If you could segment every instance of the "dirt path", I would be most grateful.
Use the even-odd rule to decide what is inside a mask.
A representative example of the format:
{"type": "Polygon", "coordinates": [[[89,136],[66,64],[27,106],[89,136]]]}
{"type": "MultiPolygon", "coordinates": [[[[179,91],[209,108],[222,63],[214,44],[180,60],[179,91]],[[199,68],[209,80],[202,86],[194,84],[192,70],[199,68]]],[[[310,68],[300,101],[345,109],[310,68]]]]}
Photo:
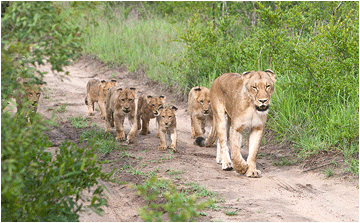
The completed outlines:
{"type": "MultiPolygon", "coordinates": [[[[303,172],[302,165],[284,166],[273,166],[274,159],[278,159],[283,150],[290,149],[269,144],[262,146],[259,158],[257,163],[262,172],[262,178],[253,179],[237,174],[233,171],[222,171],[221,166],[215,163],[216,147],[202,148],[193,145],[190,136],[190,120],[185,102],[180,102],[168,91],[164,91],[144,79],[134,78],[127,73],[125,69],[108,68],[103,64],[88,57],[84,57],[67,69],[71,75],[62,82],[51,72],[49,66],[43,66],[41,70],[50,72],[43,78],[47,83],[45,92],[40,100],[38,112],[49,119],[55,110],[66,104],[65,112],[56,114],[61,127],[54,127],[48,134],[55,148],[65,138],[76,141],[83,130],[73,128],[66,118],[72,116],[87,116],[87,107],[84,103],[86,82],[91,78],[104,79],[116,78],[122,87],[137,87],[139,96],[142,92],[157,95],[164,94],[167,98],[167,102],[178,107],[177,118],[178,128],[178,153],[172,154],[168,151],[162,152],[156,150],[160,140],[155,137],[155,120],[151,120],[150,125],[151,134],[146,136],[137,135],[134,144],[130,145],[127,152],[141,159],[133,159],[131,166],[146,173],[158,167],[158,175],[166,179],[173,178],[167,173],[169,170],[184,171],[180,178],[173,179],[174,183],[182,184],[192,182],[197,183],[211,191],[215,191],[223,202],[217,204],[221,209],[203,211],[209,216],[203,216],[197,221],[284,221],[288,222],[299,221],[348,221],[359,221],[359,199],[358,180],[345,179],[340,177],[326,178],[323,173],[311,171],[303,172]],[[229,216],[224,213],[238,210],[237,215],[229,216]]],[[[142,221],[136,209],[143,206],[144,202],[142,198],[134,194],[134,190],[126,185],[117,185],[106,182],[109,206],[105,208],[105,215],[101,217],[90,211],[81,214],[80,221],[142,221]]],[[[120,152],[116,151],[105,158],[113,161],[103,168],[122,167],[123,163],[120,152]]],[[[129,174],[120,176],[128,182],[141,183],[142,178],[129,174]]],[[[91,119],[92,123],[96,123],[100,127],[105,128],[105,122],[99,118],[99,109],[91,119]]],[[[241,151],[247,157],[247,141],[241,151]]],[[[125,121],[125,133],[130,129],[127,121],[125,121]]]]}

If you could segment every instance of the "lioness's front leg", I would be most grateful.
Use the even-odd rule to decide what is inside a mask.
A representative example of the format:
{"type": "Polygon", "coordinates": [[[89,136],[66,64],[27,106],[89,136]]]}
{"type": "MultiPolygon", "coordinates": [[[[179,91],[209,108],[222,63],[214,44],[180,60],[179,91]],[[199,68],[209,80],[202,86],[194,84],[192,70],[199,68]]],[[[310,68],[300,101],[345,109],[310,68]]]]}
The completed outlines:
{"type": "Polygon", "coordinates": [[[216,118],[216,129],[218,136],[218,141],[220,145],[221,161],[223,170],[231,170],[232,168],[232,163],[229,154],[229,149],[227,145],[227,135],[226,131],[227,129],[225,116],[224,114],[222,115],[218,115],[216,118]]]}
{"type": "Polygon", "coordinates": [[[125,135],[123,129],[123,125],[122,127],[124,120],[125,117],[123,117],[118,115],[114,115],[114,119],[116,128],[117,136],[116,135],[116,140],[121,141],[125,141],[125,135]]]}
{"type": "Polygon", "coordinates": [[[263,127],[259,127],[257,128],[252,128],[251,131],[249,139],[249,155],[247,159],[248,166],[248,170],[246,172],[246,176],[255,178],[257,177],[261,177],[261,171],[256,169],[256,161],[258,152],[260,147],[260,143],[263,135],[263,127]]]}
{"type": "Polygon", "coordinates": [[[129,116],[129,120],[131,127],[131,129],[127,137],[127,141],[128,143],[132,143],[134,140],[136,135],[137,129],[137,121],[136,121],[134,116],[129,116]]]}
{"type": "Polygon", "coordinates": [[[242,139],[242,133],[238,134],[240,133],[232,126],[230,128],[230,135],[229,133],[231,148],[231,159],[233,163],[234,168],[237,173],[244,174],[246,171],[248,167],[246,162],[243,158],[240,152],[241,145],[242,139]]]}

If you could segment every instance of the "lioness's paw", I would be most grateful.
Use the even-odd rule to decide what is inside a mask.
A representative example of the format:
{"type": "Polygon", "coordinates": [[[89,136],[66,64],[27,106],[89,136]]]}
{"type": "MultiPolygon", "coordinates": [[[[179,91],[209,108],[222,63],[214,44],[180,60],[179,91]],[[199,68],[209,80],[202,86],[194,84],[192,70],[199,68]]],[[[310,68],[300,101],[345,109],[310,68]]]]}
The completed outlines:
{"type": "Polygon", "coordinates": [[[161,146],[161,144],[158,148],[158,150],[163,151],[167,149],[167,147],[165,146],[161,146]]]}
{"type": "Polygon", "coordinates": [[[255,178],[260,178],[261,176],[261,171],[256,169],[251,171],[248,170],[245,175],[248,177],[255,178]]]}
{"type": "Polygon", "coordinates": [[[221,158],[217,157],[216,158],[216,163],[218,164],[222,164],[222,162],[221,158]]]}

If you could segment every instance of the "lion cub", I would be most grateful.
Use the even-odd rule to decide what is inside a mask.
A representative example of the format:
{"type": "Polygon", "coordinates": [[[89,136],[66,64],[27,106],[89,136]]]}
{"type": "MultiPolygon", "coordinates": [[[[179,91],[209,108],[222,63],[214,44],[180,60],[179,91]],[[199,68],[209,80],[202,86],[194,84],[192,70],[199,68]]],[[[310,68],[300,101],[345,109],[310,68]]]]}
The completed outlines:
{"type": "Polygon", "coordinates": [[[188,107],[190,115],[191,121],[191,138],[203,137],[203,135],[205,132],[205,128],[206,122],[209,122],[212,127],[213,120],[212,111],[210,104],[210,91],[208,88],[204,87],[200,87],[196,86],[191,89],[189,93],[188,100],[188,107]]]}
{"type": "Polygon", "coordinates": [[[37,110],[38,102],[41,95],[42,84],[37,84],[31,83],[31,79],[30,78],[26,78],[24,79],[20,77],[17,78],[17,83],[21,84],[21,89],[18,90],[16,95],[17,111],[19,112],[22,107],[23,109],[25,105],[28,104],[30,111],[35,112],[36,114],[37,110]]]}
{"type": "Polygon", "coordinates": [[[170,107],[160,107],[159,110],[159,115],[157,118],[160,141],[160,144],[158,148],[158,150],[165,150],[167,149],[166,142],[166,138],[167,134],[170,137],[171,141],[170,149],[172,149],[176,153],[177,149],[176,145],[177,141],[176,120],[175,113],[178,109],[174,106],[170,107]]]}
{"type": "MultiPolygon", "coordinates": [[[[150,119],[152,119],[159,115],[159,109],[165,102],[165,96],[154,97],[150,95],[143,95],[139,98],[138,102],[137,113],[136,118],[137,116],[138,130],[142,129],[141,130],[140,134],[145,135],[150,133],[149,129],[149,125],[150,119]],[[140,122],[140,117],[142,121],[142,125],[140,122]]],[[[159,135],[159,130],[158,133],[159,135]]]]}
{"type": "Polygon", "coordinates": [[[116,126],[116,130],[117,134],[116,139],[120,141],[125,141],[125,135],[123,129],[123,125],[125,117],[128,117],[131,127],[131,129],[127,137],[127,142],[131,144],[134,140],[137,130],[137,123],[135,119],[135,104],[136,88],[118,88],[114,85],[109,91],[106,97],[105,103],[106,107],[106,132],[110,132],[110,126],[114,128],[114,122],[116,126]]]}
{"type": "Polygon", "coordinates": [[[117,84],[116,80],[107,81],[103,80],[100,83],[100,81],[96,79],[92,79],[90,80],[89,80],[86,87],[87,91],[87,95],[85,98],[85,104],[88,106],[89,116],[93,116],[94,114],[94,103],[97,102],[100,109],[100,113],[101,119],[105,119],[105,114],[106,114],[105,110],[105,106],[104,104],[107,93],[109,89],[117,84]]]}

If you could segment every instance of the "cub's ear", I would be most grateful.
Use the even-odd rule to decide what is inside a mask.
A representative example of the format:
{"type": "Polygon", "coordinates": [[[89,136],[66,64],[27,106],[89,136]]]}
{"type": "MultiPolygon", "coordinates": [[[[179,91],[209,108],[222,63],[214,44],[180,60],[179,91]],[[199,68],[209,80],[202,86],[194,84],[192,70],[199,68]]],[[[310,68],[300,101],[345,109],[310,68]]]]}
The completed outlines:
{"type": "Polygon", "coordinates": [[[246,71],[242,73],[242,76],[244,76],[250,73],[249,71],[246,71]]]}
{"type": "Polygon", "coordinates": [[[160,96],[158,97],[165,100],[166,98],[166,96],[162,95],[160,96]]]}
{"type": "Polygon", "coordinates": [[[101,83],[105,83],[106,81],[105,80],[101,80],[101,83]]]}
{"type": "Polygon", "coordinates": [[[201,88],[197,86],[194,90],[197,91],[201,91],[201,88]]]}
{"type": "Polygon", "coordinates": [[[117,90],[118,92],[124,90],[122,88],[118,88],[117,90]]]}
{"type": "Polygon", "coordinates": [[[130,90],[135,91],[136,91],[136,88],[132,87],[130,87],[130,90]]]}
{"type": "Polygon", "coordinates": [[[179,109],[178,108],[174,106],[172,106],[171,109],[172,110],[175,112],[179,109]]]}
{"type": "Polygon", "coordinates": [[[269,69],[266,69],[265,72],[270,76],[271,80],[275,83],[276,79],[275,80],[275,75],[273,71],[269,69]]]}
{"type": "Polygon", "coordinates": [[[152,96],[150,95],[148,95],[147,98],[152,98],[152,96]]]}
{"type": "Polygon", "coordinates": [[[161,106],[159,106],[158,110],[160,111],[161,110],[165,107],[161,106]]]}
{"type": "Polygon", "coordinates": [[[111,82],[115,82],[116,84],[117,80],[116,79],[112,79],[111,82]]]}

